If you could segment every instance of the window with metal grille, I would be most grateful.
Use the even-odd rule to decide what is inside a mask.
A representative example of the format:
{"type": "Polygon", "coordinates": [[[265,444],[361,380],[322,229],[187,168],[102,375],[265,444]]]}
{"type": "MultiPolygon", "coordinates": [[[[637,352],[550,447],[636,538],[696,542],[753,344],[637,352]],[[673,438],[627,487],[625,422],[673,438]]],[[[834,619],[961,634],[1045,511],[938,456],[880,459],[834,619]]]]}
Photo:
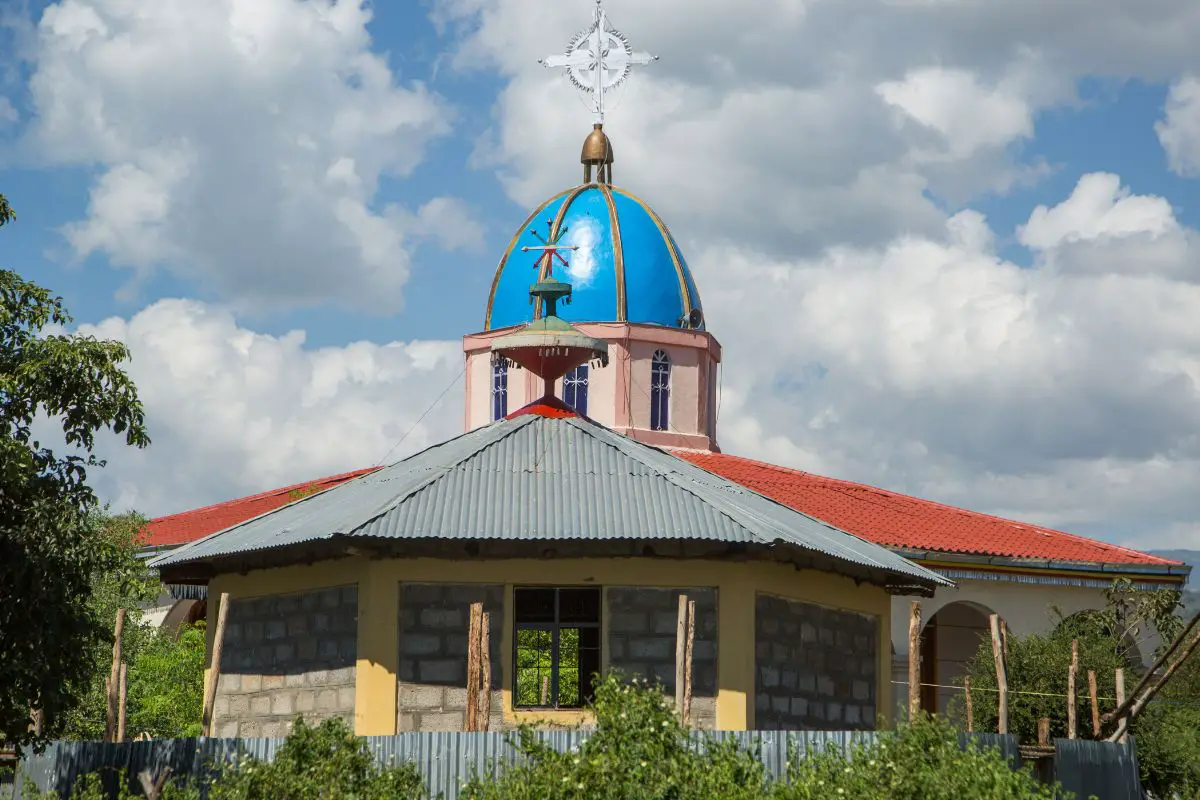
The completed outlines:
{"type": "Polygon", "coordinates": [[[589,373],[588,364],[582,364],[567,373],[563,379],[563,394],[565,402],[581,415],[586,416],[587,412],[589,373]]]}
{"type": "Polygon", "coordinates": [[[514,587],[515,706],[530,708],[581,708],[593,698],[596,674],[600,671],[600,624],[601,596],[599,588],[566,588],[514,587]]]}
{"type": "Polygon", "coordinates": [[[651,430],[667,430],[669,426],[669,408],[671,364],[668,354],[662,350],[657,350],[652,356],[650,397],[651,403],[651,430]]]}
{"type": "Polygon", "coordinates": [[[499,359],[493,362],[492,375],[492,387],[491,391],[493,420],[499,420],[507,415],[507,391],[508,361],[503,359],[499,359]]]}

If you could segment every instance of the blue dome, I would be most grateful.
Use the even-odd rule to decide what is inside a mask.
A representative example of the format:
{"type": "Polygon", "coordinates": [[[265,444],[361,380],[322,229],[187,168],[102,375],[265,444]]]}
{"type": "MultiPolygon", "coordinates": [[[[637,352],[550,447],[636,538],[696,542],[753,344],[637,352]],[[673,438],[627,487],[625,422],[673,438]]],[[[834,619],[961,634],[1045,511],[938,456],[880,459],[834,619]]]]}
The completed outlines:
{"type": "Polygon", "coordinates": [[[555,262],[554,276],[573,285],[571,303],[558,305],[558,316],[570,322],[626,322],[703,329],[700,298],[687,264],[666,226],[647,204],[626,191],[601,183],[588,183],[557,195],[536,208],[517,232],[500,261],[488,301],[485,331],[526,323],[535,318],[535,308],[530,302],[530,287],[538,278],[539,251],[522,252],[521,247],[543,245],[538,236],[552,239],[565,230],[558,244],[578,246],[578,250],[561,252],[569,266],[555,262]]]}

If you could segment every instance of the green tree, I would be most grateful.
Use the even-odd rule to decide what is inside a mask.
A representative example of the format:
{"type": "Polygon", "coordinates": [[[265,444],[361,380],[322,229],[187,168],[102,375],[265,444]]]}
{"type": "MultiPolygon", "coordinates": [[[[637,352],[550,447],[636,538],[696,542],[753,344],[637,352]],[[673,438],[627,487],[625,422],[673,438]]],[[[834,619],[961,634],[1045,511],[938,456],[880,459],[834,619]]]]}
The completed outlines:
{"type": "MultiPolygon", "coordinates": [[[[51,732],[57,720],[87,693],[93,676],[93,647],[111,636],[111,621],[98,619],[87,601],[96,574],[120,570],[123,552],[93,525],[99,502],[87,482],[88,470],[104,466],[93,452],[97,433],[104,429],[123,435],[128,446],[143,447],[149,444],[142,407],[133,383],[121,368],[130,355],[123,344],[46,330],[72,322],[60,299],[9,270],[0,270],[0,559],[6,574],[0,585],[0,639],[5,645],[0,667],[0,741],[9,746],[34,742],[31,708],[41,711],[51,732]],[[67,452],[57,453],[33,437],[35,421],[47,418],[60,428],[67,452]]],[[[0,197],[0,226],[16,218],[7,201],[0,197]]]]}
{"type": "Polygon", "coordinates": [[[201,623],[183,628],[176,637],[171,631],[160,629],[146,636],[129,671],[127,730],[131,736],[146,732],[153,738],[180,738],[200,735],[206,643],[205,624],[201,623]]]}
{"type": "Polygon", "coordinates": [[[127,609],[122,642],[122,658],[126,662],[129,684],[133,683],[140,652],[154,633],[143,627],[140,606],[154,599],[159,592],[160,583],[137,554],[137,542],[145,523],[143,516],[132,513],[112,516],[97,512],[90,515],[88,524],[96,536],[103,538],[111,550],[106,570],[92,574],[86,605],[91,617],[108,630],[107,636],[93,640],[87,650],[89,668],[76,701],[48,722],[47,733],[59,738],[86,740],[98,740],[104,737],[107,719],[105,680],[110,674],[112,655],[112,631],[119,608],[127,609]]]}

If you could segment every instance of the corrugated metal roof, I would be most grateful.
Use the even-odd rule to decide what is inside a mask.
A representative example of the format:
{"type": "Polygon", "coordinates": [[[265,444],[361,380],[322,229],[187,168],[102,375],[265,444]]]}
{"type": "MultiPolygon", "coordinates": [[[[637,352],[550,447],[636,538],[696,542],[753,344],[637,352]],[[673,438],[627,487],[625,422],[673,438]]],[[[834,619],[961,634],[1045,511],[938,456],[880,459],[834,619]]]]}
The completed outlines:
{"type": "Polygon", "coordinates": [[[158,568],[348,536],[394,539],[553,540],[683,540],[770,545],[785,542],[835,559],[911,578],[923,584],[950,585],[946,579],[885,549],[787,507],[663,451],[635,441],[582,418],[550,418],[528,415],[502,420],[445,442],[397,463],[297,501],[164,554],[152,563],[158,568]]]}

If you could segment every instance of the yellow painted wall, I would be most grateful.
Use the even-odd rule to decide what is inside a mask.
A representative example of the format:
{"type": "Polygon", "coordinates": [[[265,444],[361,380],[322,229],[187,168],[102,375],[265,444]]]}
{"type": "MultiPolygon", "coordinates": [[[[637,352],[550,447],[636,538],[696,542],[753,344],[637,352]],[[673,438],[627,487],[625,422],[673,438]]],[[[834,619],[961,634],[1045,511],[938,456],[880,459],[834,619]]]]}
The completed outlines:
{"type": "MultiPolygon", "coordinates": [[[[227,591],[234,598],[292,593],[355,583],[359,585],[359,622],[355,728],[358,735],[388,735],[396,733],[397,678],[399,655],[399,603],[401,582],[506,584],[506,596],[501,653],[511,653],[514,627],[511,594],[513,585],[573,585],[677,587],[715,587],[718,591],[718,666],[717,727],[721,729],[754,728],[755,644],[755,594],[763,593],[878,617],[877,713],[891,708],[890,596],[882,589],[814,570],[797,571],[783,564],[651,559],[593,559],[474,561],[419,559],[372,560],[349,558],[332,562],[217,576],[208,587],[212,599],[227,591]]],[[[508,657],[501,659],[504,715],[508,722],[536,721],[569,724],[582,720],[582,712],[515,712],[511,709],[512,663],[508,657]]],[[[217,602],[210,602],[209,650],[211,654],[217,602]]],[[[607,630],[603,630],[603,664],[607,668],[607,630]]]]}

